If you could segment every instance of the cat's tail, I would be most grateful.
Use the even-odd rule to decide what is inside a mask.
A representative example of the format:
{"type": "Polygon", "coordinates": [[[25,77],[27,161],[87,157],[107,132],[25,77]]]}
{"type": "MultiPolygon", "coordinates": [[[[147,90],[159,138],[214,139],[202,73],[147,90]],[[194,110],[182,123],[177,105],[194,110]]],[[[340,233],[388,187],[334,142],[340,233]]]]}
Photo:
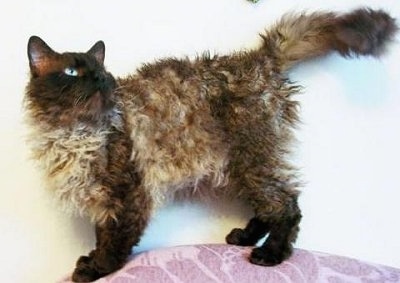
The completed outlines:
{"type": "Polygon", "coordinates": [[[289,14],[284,17],[262,36],[264,40],[262,50],[277,61],[279,68],[283,71],[302,61],[326,54],[331,51],[338,51],[342,56],[361,55],[370,55],[377,56],[383,52],[388,42],[392,40],[398,28],[394,19],[388,14],[381,10],[374,10],[367,8],[362,8],[346,14],[342,14],[318,12],[310,14],[304,13],[299,15],[289,14]]]}

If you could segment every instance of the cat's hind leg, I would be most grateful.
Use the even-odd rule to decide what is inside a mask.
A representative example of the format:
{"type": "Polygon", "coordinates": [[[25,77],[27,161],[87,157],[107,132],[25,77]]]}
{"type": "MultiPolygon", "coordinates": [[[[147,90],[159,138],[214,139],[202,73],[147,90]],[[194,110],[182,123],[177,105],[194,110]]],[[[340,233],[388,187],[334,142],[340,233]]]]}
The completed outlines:
{"type": "Polygon", "coordinates": [[[289,257],[293,251],[293,244],[296,240],[299,229],[299,225],[301,218],[301,213],[297,203],[297,194],[293,194],[293,192],[283,192],[287,195],[275,200],[279,202],[282,207],[282,210],[275,213],[268,211],[269,204],[266,202],[266,207],[260,207],[261,212],[257,212],[261,221],[265,223],[264,225],[270,227],[269,235],[263,244],[259,247],[254,248],[250,256],[250,261],[255,264],[270,266],[278,264],[289,257]]]}
{"type": "Polygon", "coordinates": [[[250,256],[250,261],[255,264],[270,266],[278,264],[289,257],[292,253],[293,249],[293,244],[297,237],[301,217],[301,213],[297,203],[298,192],[295,188],[296,183],[281,177],[268,177],[264,180],[257,174],[252,175],[247,173],[245,177],[245,182],[251,186],[244,186],[242,193],[244,198],[253,207],[255,214],[244,229],[233,229],[230,234],[226,237],[226,241],[230,244],[245,246],[251,246],[255,244],[268,233],[270,233],[264,243],[259,247],[254,248],[250,256]]]}
{"type": "Polygon", "coordinates": [[[226,237],[226,242],[230,244],[242,246],[253,246],[271,230],[268,224],[261,220],[257,217],[253,217],[248,223],[244,229],[238,228],[233,229],[226,237]]]}

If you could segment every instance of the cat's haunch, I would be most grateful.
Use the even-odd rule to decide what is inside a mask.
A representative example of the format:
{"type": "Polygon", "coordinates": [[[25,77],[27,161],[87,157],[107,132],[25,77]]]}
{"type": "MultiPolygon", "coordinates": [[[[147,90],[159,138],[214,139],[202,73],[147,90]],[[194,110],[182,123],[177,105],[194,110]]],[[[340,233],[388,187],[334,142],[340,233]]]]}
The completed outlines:
{"type": "Polygon", "coordinates": [[[96,225],[97,248],[78,260],[72,279],[77,282],[89,282],[117,270],[124,264],[133,246],[138,243],[154,210],[168,200],[195,195],[239,199],[248,203],[254,210],[254,216],[244,229],[235,229],[225,238],[228,243],[238,245],[254,245],[269,232],[268,238],[261,246],[254,249],[250,256],[251,263],[268,266],[279,264],[290,256],[298,233],[301,213],[297,203],[299,182],[296,169],[289,161],[294,128],[299,120],[297,102],[293,97],[299,88],[287,80],[286,71],[297,63],[335,51],[345,56],[358,55],[380,55],[397,30],[396,22],[383,10],[360,9],[344,15],[326,12],[291,14],[285,16],[262,35],[262,44],[253,50],[222,56],[204,56],[193,60],[168,58],[144,66],[135,73],[123,78],[115,78],[104,67],[105,47],[101,40],[85,53],[59,53],[53,50],[39,37],[33,35],[28,41],[28,54],[31,77],[26,89],[25,104],[27,119],[32,130],[30,141],[34,157],[38,160],[49,188],[66,209],[88,216],[96,225]]]}

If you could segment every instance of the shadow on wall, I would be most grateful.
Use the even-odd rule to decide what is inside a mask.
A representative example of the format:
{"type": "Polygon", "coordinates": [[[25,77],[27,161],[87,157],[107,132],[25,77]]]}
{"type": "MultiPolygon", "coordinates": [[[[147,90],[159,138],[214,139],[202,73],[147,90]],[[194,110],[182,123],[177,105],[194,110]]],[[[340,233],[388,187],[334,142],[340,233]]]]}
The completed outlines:
{"type": "Polygon", "coordinates": [[[358,60],[356,57],[349,60],[344,59],[337,56],[331,56],[326,64],[327,72],[340,81],[339,85],[343,85],[342,93],[347,101],[353,106],[364,108],[376,108],[384,105],[388,101],[389,91],[389,85],[392,83],[386,75],[385,64],[374,58],[365,58],[358,60]]]}
{"type": "Polygon", "coordinates": [[[239,202],[224,200],[210,201],[205,203],[194,201],[188,201],[171,204],[159,209],[155,214],[140,242],[137,248],[134,247],[134,253],[165,247],[189,244],[212,243],[224,243],[226,235],[234,228],[242,228],[253,215],[251,209],[239,202]]]}
{"type": "MultiPolygon", "coordinates": [[[[79,244],[85,248],[87,247],[92,248],[96,247],[95,246],[95,231],[94,224],[90,222],[90,221],[87,217],[72,216],[70,222],[71,220],[71,225],[72,227],[71,232],[74,239],[79,239],[79,244]]],[[[85,250],[84,253],[90,252],[89,251],[89,250],[85,250]]]]}

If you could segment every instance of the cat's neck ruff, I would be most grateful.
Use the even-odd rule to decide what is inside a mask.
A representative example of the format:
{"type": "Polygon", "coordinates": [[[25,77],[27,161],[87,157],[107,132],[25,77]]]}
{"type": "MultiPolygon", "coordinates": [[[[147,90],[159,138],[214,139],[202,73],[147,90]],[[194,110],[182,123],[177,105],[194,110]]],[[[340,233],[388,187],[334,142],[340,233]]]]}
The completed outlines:
{"type": "Polygon", "coordinates": [[[106,170],[107,162],[107,150],[108,138],[111,133],[122,128],[122,118],[119,111],[116,109],[111,113],[109,123],[104,123],[99,127],[95,127],[82,123],[77,123],[71,127],[57,128],[50,128],[46,125],[32,121],[31,126],[31,132],[29,138],[32,149],[32,157],[37,161],[43,172],[46,187],[53,192],[56,199],[60,200],[63,208],[67,211],[75,213],[77,212],[81,215],[88,215],[92,221],[100,223],[111,217],[114,218],[115,211],[104,208],[105,204],[109,199],[110,195],[110,189],[102,185],[100,180],[96,177],[101,175],[106,170]]]}

